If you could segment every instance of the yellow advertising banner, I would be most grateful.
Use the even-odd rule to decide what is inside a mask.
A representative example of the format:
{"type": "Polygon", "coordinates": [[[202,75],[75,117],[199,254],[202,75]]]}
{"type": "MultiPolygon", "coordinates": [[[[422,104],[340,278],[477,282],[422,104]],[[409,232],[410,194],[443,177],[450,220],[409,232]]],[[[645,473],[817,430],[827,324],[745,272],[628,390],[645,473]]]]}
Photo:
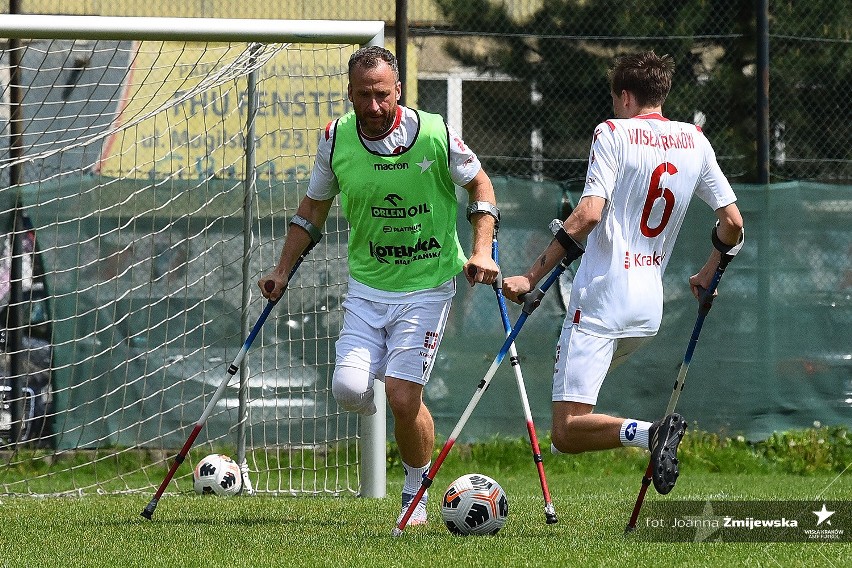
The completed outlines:
{"type": "Polygon", "coordinates": [[[260,178],[275,181],[297,181],[309,178],[318,140],[328,122],[352,108],[347,98],[347,61],[356,47],[316,45],[282,46],[214,45],[202,43],[144,42],[136,45],[124,83],[111,136],[105,141],[98,170],[104,176],[157,179],[216,179],[242,178],[245,171],[245,152],[249,109],[248,70],[257,67],[257,109],[254,127],[255,160],[260,178]]]}

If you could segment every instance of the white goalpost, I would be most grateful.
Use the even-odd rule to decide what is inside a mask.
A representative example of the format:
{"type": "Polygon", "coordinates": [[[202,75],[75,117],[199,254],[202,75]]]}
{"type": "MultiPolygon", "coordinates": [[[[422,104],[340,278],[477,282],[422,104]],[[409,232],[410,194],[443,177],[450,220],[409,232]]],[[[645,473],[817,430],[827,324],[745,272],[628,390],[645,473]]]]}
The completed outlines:
{"type": "MultiPolygon", "coordinates": [[[[346,94],[348,57],[360,45],[383,45],[384,22],[3,15],[1,26],[0,73],[0,221],[4,237],[0,268],[0,494],[84,494],[90,492],[149,492],[158,486],[265,305],[254,282],[276,262],[292,216],[307,186],[319,137],[328,121],[350,109],[346,94]]],[[[208,418],[185,464],[169,484],[170,493],[192,491],[192,465],[211,452],[227,453],[247,465],[254,491],[272,494],[357,494],[370,497],[385,496],[385,398],[378,392],[379,413],[365,420],[339,410],[330,393],[336,336],[342,320],[340,304],[346,291],[348,226],[335,205],[320,243],[312,250],[253,343],[243,364],[208,418]]]]}

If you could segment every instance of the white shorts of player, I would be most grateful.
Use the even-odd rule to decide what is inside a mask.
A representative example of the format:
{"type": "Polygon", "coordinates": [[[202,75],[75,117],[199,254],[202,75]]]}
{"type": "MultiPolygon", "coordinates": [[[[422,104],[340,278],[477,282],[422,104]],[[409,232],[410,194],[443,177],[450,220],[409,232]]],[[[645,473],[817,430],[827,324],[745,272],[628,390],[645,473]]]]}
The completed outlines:
{"type": "Polygon", "coordinates": [[[595,405],[602,383],[608,372],[620,365],[637,349],[652,339],[652,337],[607,338],[589,334],[579,329],[576,325],[569,324],[563,326],[557,345],[553,381],[552,400],[575,402],[595,405]]]}
{"type": "Polygon", "coordinates": [[[336,345],[336,365],[331,389],[336,400],[345,410],[371,415],[376,410],[372,399],[374,379],[383,380],[387,376],[426,385],[434,365],[435,356],[446,326],[452,300],[403,304],[386,304],[349,296],[343,303],[344,317],[343,327],[336,345]]]}

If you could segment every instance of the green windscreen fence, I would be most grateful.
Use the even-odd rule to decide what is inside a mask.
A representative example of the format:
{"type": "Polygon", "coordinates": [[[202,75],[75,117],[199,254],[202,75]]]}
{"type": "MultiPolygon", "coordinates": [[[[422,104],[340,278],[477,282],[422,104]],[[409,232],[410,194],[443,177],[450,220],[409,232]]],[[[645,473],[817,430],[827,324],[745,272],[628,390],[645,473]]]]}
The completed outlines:
{"type": "MultiPolygon", "coordinates": [[[[170,357],[155,345],[137,345],[134,338],[144,326],[175,320],[181,329],[163,328],[164,341],[183,341],[171,336],[186,330],[204,331],[189,321],[198,315],[203,323],[215,321],[198,343],[222,346],[224,359],[209,371],[217,380],[244,339],[224,323],[226,319],[238,328],[242,222],[225,212],[198,209],[204,223],[187,216],[179,227],[188,246],[184,259],[169,250],[155,218],[122,228],[122,218],[98,219],[91,212],[110,204],[84,203],[74,212],[52,193],[23,190],[25,210],[34,223],[45,261],[47,294],[63,298],[52,302],[54,425],[60,447],[89,447],[100,444],[134,445],[145,439],[178,447],[185,439],[184,427],[197,419],[213,386],[186,390],[179,360],[167,363],[176,372],[156,375],[162,384],[135,380],[151,373],[152,358],[170,357]],[[205,275],[227,280],[230,284],[210,283],[224,304],[189,302],[186,317],[168,312],[181,304],[149,302],[143,312],[121,305],[122,289],[103,286],[104,259],[117,258],[113,252],[93,249],[87,235],[102,229],[98,223],[114,223],[129,243],[142,234],[134,251],[152,250],[151,275],[162,260],[191,263],[204,248],[204,234],[231,235],[234,250],[218,256],[236,259],[205,275]],[[91,327],[84,341],[75,341],[75,330],[91,327]],[[132,415],[133,430],[120,426],[132,415]],[[137,319],[121,319],[122,313],[137,313],[137,319]],[[128,337],[123,344],[114,340],[120,332],[128,337]],[[221,222],[210,222],[210,217],[222,214],[221,222]]],[[[727,270],[701,334],[678,406],[689,422],[701,429],[760,439],[776,431],[822,425],[850,424],[852,406],[852,187],[793,182],[768,186],[735,186],[746,227],[746,245],[727,270]]],[[[688,277],[699,269],[711,251],[710,230],[716,218],[703,201],[693,200],[665,276],[665,313],[660,334],[605,380],[597,406],[603,412],[653,421],[664,412],[697,316],[697,303],[688,288],[688,277]]],[[[495,293],[489,286],[468,287],[461,278],[449,324],[425,397],[440,436],[448,436],[503,343],[504,334],[495,293]]],[[[563,216],[578,199],[581,186],[495,177],[494,182],[502,215],[499,234],[500,265],[505,276],[523,272],[550,240],[549,220],[563,216]]],[[[550,430],[550,392],[556,340],[565,314],[564,301],[570,286],[570,270],[528,319],[515,344],[538,433],[550,430]]],[[[325,322],[330,334],[321,347],[322,360],[294,352],[283,301],[268,324],[279,331],[262,341],[271,368],[289,368],[289,381],[317,385],[312,403],[335,408],[327,390],[338,318],[325,322]]],[[[524,437],[527,431],[516,380],[508,361],[504,361],[459,439],[470,441],[496,436],[524,437]]],[[[342,280],[316,277],[318,270],[346,270],[338,265],[345,235],[332,247],[316,249],[299,277],[302,284],[319,287],[342,280]]],[[[232,430],[239,415],[233,407],[212,416],[209,427],[221,434],[232,430]]],[[[151,277],[152,284],[136,291],[165,298],[176,283],[151,277]]],[[[337,286],[320,294],[333,311],[344,290],[337,286]]],[[[459,212],[460,239],[467,250],[470,245],[470,227],[459,212]]],[[[289,429],[300,428],[299,413],[283,417],[289,429]]],[[[226,201],[238,208],[242,189],[235,187],[226,201]]],[[[256,441],[280,439],[281,433],[264,430],[256,441]]],[[[509,303],[510,321],[518,319],[519,306],[509,303]]],[[[260,272],[274,255],[252,264],[260,272]]],[[[252,301],[252,323],[262,302],[252,301]]],[[[310,287],[290,292],[311,297],[310,287]]],[[[148,342],[158,334],[145,333],[148,342]]]]}
{"type": "MultiPolygon", "coordinates": [[[[760,440],[775,431],[823,425],[852,424],[852,187],[795,182],[768,186],[734,186],[746,226],[746,245],[726,271],[713,307],[705,320],[677,408],[696,427],[760,440]]],[[[711,250],[710,232],[716,217],[706,204],[694,198],[666,272],[664,317],[659,334],[605,379],[597,405],[597,411],[652,421],[664,413],[697,317],[697,303],[689,291],[688,277],[698,271],[711,250]]],[[[470,290],[461,285],[452,325],[442,345],[441,363],[426,391],[440,432],[448,435],[503,343],[496,295],[485,286],[470,290]]],[[[495,183],[503,216],[499,233],[500,265],[505,276],[525,271],[550,238],[546,224],[560,211],[561,186],[498,178],[495,183]]],[[[565,313],[557,291],[552,289],[543,305],[530,316],[515,342],[537,429],[543,432],[550,429],[550,395],[555,346],[565,313]]],[[[462,438],[481,439],[494,434],[525,437],[526,429],[514,373],[505,361],[466,427],[462,438]]],[[[571,202],[578,200],[580,187],[570,187],[571,202]]],[[[519,307],[509,304],[511,320],[517,320],[519,307]]]]}

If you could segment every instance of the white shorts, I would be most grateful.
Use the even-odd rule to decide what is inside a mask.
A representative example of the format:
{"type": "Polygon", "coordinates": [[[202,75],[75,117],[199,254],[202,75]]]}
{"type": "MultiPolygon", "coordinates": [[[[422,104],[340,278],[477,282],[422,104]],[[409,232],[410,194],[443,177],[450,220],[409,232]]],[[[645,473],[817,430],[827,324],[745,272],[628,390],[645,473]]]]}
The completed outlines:
{"type": "Polygon", "coordinates": [[[386,376],[407,380],[423,385],[427,383],[434,364],[435,355],[443,335],[452,300],[433,302],[422,302],[406,304],[390,304],[374,302],[359,297],[347,297],[343,304],[344,318],[343,327],[336,345],[336,365],[355,368],[373,375],[382,380],[386,376]]]}
{"type": "Polygon", "coordinates": [[[607,373],[621,364],[640,347],[652,339],[651,336],[642,337],[608,338],[592,335],[578,329],[576,325],[565,325],[562,329],[557,346],[553,382],[552,400],[575,402],[595,405],[604,379],[607,373]]]}

